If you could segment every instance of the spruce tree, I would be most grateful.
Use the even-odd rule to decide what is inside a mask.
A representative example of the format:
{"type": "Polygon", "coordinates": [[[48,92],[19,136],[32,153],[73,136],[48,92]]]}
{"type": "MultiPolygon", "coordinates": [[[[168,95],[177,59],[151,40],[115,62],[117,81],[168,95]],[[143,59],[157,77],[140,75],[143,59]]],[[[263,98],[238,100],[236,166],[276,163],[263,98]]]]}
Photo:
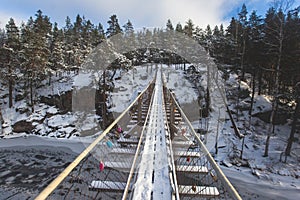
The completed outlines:
{"type": "Polygon", "coordinates": [[[117,34],[122,33],[122,30],[120,26],[116,15],[112,15],[107,22],[109,26],[107,29],[107,30],[106,34],[108,38],[112,36],[117,34]]]}

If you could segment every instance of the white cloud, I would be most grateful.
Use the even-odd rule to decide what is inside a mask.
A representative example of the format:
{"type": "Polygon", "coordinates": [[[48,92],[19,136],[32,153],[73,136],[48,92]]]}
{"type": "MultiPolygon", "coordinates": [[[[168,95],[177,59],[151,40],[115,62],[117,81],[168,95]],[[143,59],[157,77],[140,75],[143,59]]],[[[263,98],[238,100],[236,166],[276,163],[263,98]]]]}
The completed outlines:
{"type": "Polygon", "coordinates": [[[52,22],[58,22],[60,26],[64,26],[66,16],[69,16],[74,21],[77,14],[83,15],[94,23],[96,24],[100,21],[105,27],[109,18],[112,14],[116,14],[118,17],[120,25],[122,25],[126,23],[129,18],[131,20],[135,28],[150,27],[165,27],[167,20],[171,19],[174,27],[179,21],[183,26],[188,19],[192,19],[195,25],[205,28],[208,23],[212,26],[222,23],[227,24],[229,19],[225,19],[225,17],[229,18],[228,13],[237,13],[239,10],[243,2],[254,7],[258,7],[263,4],[265,5],[268,0],[258,1],[260,0],[251,0],[247,1],[241,0],[84,0],[86,1],[78,0],[24,0],[20,1],[16,0],[3,0],[0,10],[0,27],[4,27],[10,17],[12,17],[18,21],[27,21],[29,17],[34,15],[39,8],[42,12],[50,17],[52,22]]]}
{"type": "Polygon", "coordinates": [[[223,22],[223,18],[227,11],[234,5],[238,4],[240,0],[167,0],[151,0],[146,1],[136,0],[129,0],[125,1],[115,0],[106,1],[90,0],[87,4],[83,5],[89,10],[94,13],[106,13],[107,18],[113,13],[117,14],[119,18],[125,21],[128,19],[132,20],[138,27],[147,26],[165,27],[168,18],[172,20],[174,26],[180,21],[183,25],[188,19],[192,19],[195,24],[205,28],[207,24],[215,25],[223,22]]]}

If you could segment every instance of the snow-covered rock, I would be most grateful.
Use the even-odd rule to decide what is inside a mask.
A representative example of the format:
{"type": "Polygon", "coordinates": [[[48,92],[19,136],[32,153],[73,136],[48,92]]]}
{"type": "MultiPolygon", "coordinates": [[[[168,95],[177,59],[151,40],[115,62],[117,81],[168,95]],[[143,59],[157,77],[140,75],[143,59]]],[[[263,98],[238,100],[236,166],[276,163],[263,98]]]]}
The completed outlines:
{"type": "Polygon", "coordinates": [[[263,95],[255,95],[254,100],[253,108],[252,113],[254,115],[258,113],[261,113],[266,112],[272,110],[272,104],[270,100],[267,96],[263,95]]]}
{"type": "Polygon", "coordinates": [[[47,123],[49,127],[54,127],[52,128],[59,127],[63,127],[71,125],[75,123],[76,119],[76,117],[74,115],[70,114],[68,115],[56,115],[49,118],[47,123]]]}

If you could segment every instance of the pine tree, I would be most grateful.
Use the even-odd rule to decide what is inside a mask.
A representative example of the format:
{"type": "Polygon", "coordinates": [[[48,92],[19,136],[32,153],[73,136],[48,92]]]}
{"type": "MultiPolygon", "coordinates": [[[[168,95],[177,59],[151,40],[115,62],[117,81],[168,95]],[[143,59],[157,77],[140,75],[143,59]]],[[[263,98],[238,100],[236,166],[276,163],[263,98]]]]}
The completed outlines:
{"type": "MultiPolygon", "coordinates": [[[[132,24],[130,20],[129,19],[125,25],[123,25],[124,31],[124,41],[125,45],[129,47],[134,49],[137,45],[136,37],[135,37],[133,24],[132,24]]],[[[126,57],[131,60],[137,59],[135,58],[136,52],[137,51],[126,52],[126,57]]]]}
{"type": "Polygon", "coordinates": [[[185,27],[184,25],[184,30],[183,30],[185,34],[186,34],[190,37],[192,37],[194,32],[194,25],[191,19],[189,19],[186,23],[185,27]]]}
{"type": "Polygon", "coordinates": [[[241,67],[240,67],[242,71],[241,80],[244,80],[245,74],[246,69],[245,68],[246,47],[247,39],[248,35],[247,34],[247,16],[248,12],[245,4],[243,4],[242,7],[241,11],[238,13],[239,17],[239,22],[240,28],[238,29],[239,33],[238,33],[240,38],[238,41],[238,47],[240,47],[240,50],[237,51],[241,54],[241,67]]]}
{"type": "Polygon", "coordinates": [[[16,26],[13,18],[11,18],[6,26],[6,39],[1,49],[1,57],[2,63],[5,67],[3,73],[5,81],[8,83],[9,99],[9,107],[11,108],[13,105],[13,87],[16,77],[17,65],[18,67],[19,62],[19,58],[18,56],[20,48],[20,44],[19,31],[18,27],[16,26]]]}
{"type": "Polygon", "coordinates": [[[0,28],[0,46],[3,46],[5,39],[6,34],[4,29],[0,28]]]}
{"type": "MultiPolygon", "coordinates": [[[[300,71],[299,65],[300,63],[300,58],[299,60],[300,54],[300,25],[299,27],[300,21],[299,14],[300,10],[300,6],[299,9],[294,9],[289,11],[287,14],[285,26],[285,35],[283,45],[283,50],[284,48],[282,62],[284,66],[283,72],[280,77],[280,90],[281,92],[285,92],[290,91],[289,87],[290,88],[297,84],[300,79],[299,77],[300,71]]],[[[291,94],[287,94],[284,96],[288,96],[291,94]]]]}
{"type": "Polygon", "coordinates": [[[27,91],[29,88],[31,97],[29,98],[32,100],[29,102],[33,104],[33,96],[32,83],[34,78],[33,75],[34,68],[33,70],[34,65],[33,58],[35,56],[34,51],[34,21],[32,17],[31,16],[26,24],[22,24],[21,29],[21,49],[20,53],[21,67],[21,73],[23,74],[24,88],[26,94],[28,93],[27,91]]]}
{"type": "Polygon", "coordinates": [[[49,17],[43,15],[41,10],[37,10],[36,18],[33,25],[33,31],[34,35],[33,46],[34,53],[36,56],[32,60],[35,70],[42,75],[44,74],[47,66],[50,54],[49,48],[50,46],[50,40],[49,35],[51,35],[52,25],[50,21],[49,17]]]}
{"type": "Polygon", "coordinates": [[[51,35],[52,24],[50,22],[49,17],[42,15],[42,11],[38,10],[36,15],[36,19],[34,21],[31,17],[28,21],[26,26],[23,26],[21,31],[22,33],[22,51],[21,53],[23,62],[22,63],[25,69],[26,81],[29,85],[30,93],[30,103],[33,113],[34,109],[34,90],[40,83],[46,75],[47,69],[50,53],[50,48],[49,35],[51,35]]]}
{"type": "Polygon", "coordinates": [[[294,87],[294,95],[296,100],[295,111],[294,109],[293,120],[290,135],[288,139],[287,145],[285,151],[285,155],[286,157],[291,155],[292,147],[293,142],[295,138],[294,139],[295,135],[297,126],[298,119],[300,118],[300,82],[298,82],[294,87]]]}
{"type": "Polygon", "coordinates": [[[220,27],[220,33],[223,37],[225,34],[223,24],[221,24],[220,27]]]}
{"type": "Polygon", "coordinates": [[[106,39],[105,38],[105,32],[102,24],[100,22],[97,28],[99,34],[100,40],[106,39]]]}
{"type": "Polygon", "coordinates": [[[56,22],[54,24],[52,36],[51,45],[50,51],[51,51],[49,62],[50,68],[55,71],[64,69],[65,64],[64,66],[63,43],[63,34],[62,30],[60,30],[59,31],[58,26],[56,22]]]}
{"type": "Polygon", "coordinates": [[[168,19],[166,26],[166,30],[169,31],[173,31],[174,29],[174,28],[170,19],[168,19]]]}
{"type": "Polygon", "coordinates": [[[133,25],[132,24],[130,20],[128,20],[126,24],[123,26],[124,30],[124,33],[127,35],[129,35],[133,33],[134,31],[133,25]]]}
{"type": "Polygon", "coordinates": [[[182,34],[183,30],[182,26],[179,22],[176,26],[175,30],[178,32],[181,32],[182,34]]]}
{"type": "Polygon", "coordinates": [[[70,67],[74,65],[74,57],[73,44],[74,38],[73,29],[73,25],[69,16],[67,16],[65,21],[65,25],[63,29],[64,41],[64,57],[65,65],[70,67]]]}
{"type": "MultiPolygon", "coordinates": [[[[94,41],[93,36],[93,30],[95,29],[94,26],[90,20],[85,20],[85,18],[83,18],[83,24],[81,36],[82,39],[81,44],[82,58],[85,59],[91,50],[92,50],[94,41]]],[[[84,61],[82,60],[80,64],[84,61]]]]}
{"type": "Polygon", "coordinates": [[[226,56],[228,55],[224,54],[224,48],[226,48],[226,44],[224,32],[222,23],[220,26],[220,28],[217,26],[216,25],[213,31],[212,40],[211,38],[212,48],[212,53],[213,57],[217,59],[218,61],[219,62],[224,63],[225,61],[224,57],[228,57],[226,56]]]}
{"type": "Polygon", "coordinates": [[[277,108],[279,91],[279,77],[281,68],[283,51],[284,30],[285,20],[285,16],[282,10],[281,9],[276,13],[275,9],[270,9],[268,13],[269,15],[266,19],[265,36],[265,37],[269,36],[271,38],[266,38],[266,44],[272,52],[272,55],[274,59],[272,67],[276,67],[272,69],[275,71],[273,78],[274,81],[272,87],[270,84],[271,93],[273,97],[272,105],[272,109],[270,117],[270,124],[266,141],[264,156],[268,156],[270,140],[272,132],[273,132],[275,126],[274,123],[275,116],[277,108]],[[270,15],[274,17],[270,18],[269,19],[270,15]]]}
{"type": "Polygon", "coordinates": [[[83,61],[84,57],[83,31],[83,18],[78,14],[76,17],[76,19],[73,26],[73,32],[72,30],[73,35],[73,39],[72,44],[73,42],[72,51],[74,57],[73,60],[73,65],[77,66],[76,67],[80,66],[83,61]]]}
{"type": "MultiPolygon", "coordinates": [[[[259,76],[259,88],[261,84],[261,73],[257,72],[260,71],[260,67],[258,66],[262,65],[263,58],[263,54],[262,49],[263,49],[262,36],[262,20],[258,15],[257,17],[256,11],[253,11],[250,16],[248,24],[249,34],[249,41],[251,41],[248,45],[248,55],[247,62],[250,67],[250,69],[252,76],[252,94],[250,107],[249,112],[250,117],[251,117],[254,100],[254,96],[256,89],[256,78],[258,74],[259,76]]],[[[249,121],[250,125],[251,121],[249,121]]]]}
{"type": "Polygon", "coordinates": [[[238,27],[239,25],[237,20],[233,17],[232,18],[228,27],[227,26],[225,37],[227,38],[225,46],[226,46],[224,50],[226,51],[224,52],[227,56],[227,58],[225,62],[227,64],[233,65],[235,68],[238,64],[239,59],[237,55],[238,33],[238,27]]]}
{"type": "Polygon", "coordinates": [[[96,47],[99,44],[105,39],[105,35],[103,27],[101,23],[99,23],[98,26],[92,26],[94,27],[91,31],[91,41],[92,47],[96,47]]]}
{"type": "Polygon", "coordinates": [[[205,32],[205,42],[204,46],[207,51],[208,51],[211,56],[213,55],[212,42],[213,37],[213,33],[211,29],[210,25],[207,25],[207,26],[204,32],[205,32]]]}
{"type": "Polygon", "coordinates": [[[107,22],[109,26],[107,30],[106,34],[108,38],[113,36],[114,35],[121,33],[122,33],[122,30],[118,22],[117,16],[116,15],[112,15],[107,22]]]}

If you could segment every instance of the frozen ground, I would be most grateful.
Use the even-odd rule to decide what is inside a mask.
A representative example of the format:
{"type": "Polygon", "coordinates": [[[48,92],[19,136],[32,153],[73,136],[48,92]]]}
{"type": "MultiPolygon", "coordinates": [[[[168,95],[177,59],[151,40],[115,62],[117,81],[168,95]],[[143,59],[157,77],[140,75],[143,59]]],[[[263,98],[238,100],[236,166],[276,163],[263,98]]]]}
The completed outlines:
{"type": "MultiPolygon", "coordinates": [[[[74,136],[68,139],[51,137],[71,133],[72,126],[67,126],[77,117],[69,113],[62,115],[58,113],[57,108],[41,104],[37,108],[35,113],[29,117],[24,114],[20,114],[14,109],[5,109],[4,115],[6,122],[4,131],[8,132],[5,140],[0,138],[0,184],[0,199],[30,199],[54,177],[79,153],[85,148],[86,144],[93,140],[93,135],[84,139],[74,136]],[[57,131],[51,129],[49,137],[29,136],[24,133],[12,134],[10,125],[20,119],[37,121],[49,114],[56,115],[48,120],[52,126],[58,127],[57,131]]],[[[300,188],[299,142],[294,143],[293,156],[288,158],[288,163],[279,162],[280,154],[284,149],[290,129],[288,124],[277,126],[275,130],[275,134],[271,137],[270,154],[268,158],[263,157],[264,145],[268,124],[257,118],[252,118],[252,126],[246,129],[248,121],[247,111],[240,112],[240,118],[238,125],[246,136],[244,149],[243,160],[237,159],[243,142],[235,136],[227,117],[223,116],[224,123],[220,130],[218,142],[218,154],[214,157],[221,165],[225,173],[244,199],[298,199],[300,188]]],[[[147,85],[152,76],[146,76],[146,66],[135,69],[135,71],[123,72],[124,78],[116,81],[117,91],[111,95],[112,111],[118,112],[126,107],[142,88],[147,85]],[[138,82],[138,86],[135,86],[134,80],[138,82]]],[[[184,74],[182,71],[176,71],[172,69],[169,75],[169,83],[181,104],[191,104],[196,102],[197,95],[190,82],[183,78],[184,74]]],[[[259,112],[270,109],[270,103],[267,97],[257,95],[254,112],[259,112]]],[[[50,91],[56,94],[72,87],[68,80],[61,80],[62,84],[58,84],[50,91]]],[[[95,116],[90,115],[83,123],[89,128],[95,126],[95,116]]],[[[228,81],[229,88],[236,88],[236,76],[232,75],[228,81]]],[[[213,134],[208,145],[209,150],[214,153],[214,147],[213,134]]],[[[40,127],[42,133],[47,132],[47,128],[43,123],[40,127]]],[[[89,84],[85,81],[77,81],[77,86],[89,84]]],[[[21,110],[24,106],[24,102],[18,102],[17,107],[21,110]]],[[[193,121],[195,128],[199,128],[199,121],[193,121]]],[[[218,110],[214,109],[212,116],[218,116],[218,110]]],[[[148,67],[149,73],[155,68],[148,67]]],[[[243,106],[247,106],[247,101],[243,101],[243,106]]],[[[78,113],[79,118],[83,116],[78,113]]],[[[210,122],[212,127],[214,122],[210,122]]]]}

